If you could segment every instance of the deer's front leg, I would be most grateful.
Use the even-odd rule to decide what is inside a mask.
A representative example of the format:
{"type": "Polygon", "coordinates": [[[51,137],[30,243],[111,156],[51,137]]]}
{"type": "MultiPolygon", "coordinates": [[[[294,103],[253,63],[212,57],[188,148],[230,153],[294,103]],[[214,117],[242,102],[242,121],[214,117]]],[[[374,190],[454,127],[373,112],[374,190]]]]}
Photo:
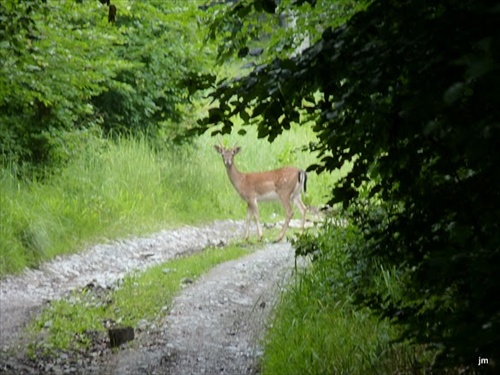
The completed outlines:
{"type": "Polygon", "coordinates": [[[250,205],[250,203],[248,203],[247,208],[247,214],[245,226],[245,233],[244,238],[245,242],[247,239],[248,241],[249,233],[250,222],[253,214],[250,205]]]}
{"type": "Polygon", "coordinates": [[[258,206],[256,198],[255,200],[248,202],[247,217],[247,237],[245,238],[248,238],[248,234],[251,218],[253,216],[254,216],[257,228],[258,236],[258,241],[261,241],[262,237],[262,231],[260,226],[259,217],[259,211],[258,206]]]}

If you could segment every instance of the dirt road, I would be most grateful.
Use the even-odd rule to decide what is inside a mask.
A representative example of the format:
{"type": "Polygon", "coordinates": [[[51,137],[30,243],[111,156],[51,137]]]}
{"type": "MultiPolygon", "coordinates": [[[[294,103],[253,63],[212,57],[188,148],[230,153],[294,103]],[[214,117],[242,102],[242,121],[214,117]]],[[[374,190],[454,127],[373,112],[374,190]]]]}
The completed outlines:
{"type": "Polygon", "coordinates": [[[175,374],[252,374],[258,372],[258,358],[262,351],[260,341],[279,286],[285,283],[293,268],[294,260],[293,251],[289,243],[263,244],[261,249],[239,259],[221,264],[192,284],[188,284],[175,299],[168,313],[150,325],[139,330],[135,340],[118,351],[104,350],[97,356],[75,358],[65,353],[49,361],[42,360],[28,361],[23,357],[26,343],[21,333],[24,326],[46,301],[62,297],[70,291],[92,283],[105,287],[114,283],[130,271],[146,268],[180,255],[199,251],[208,246],[221,246],[242,232],[243,222],[221,221],[202,227],[187,227],[158,233],[146,238],[136,238],[95,246],[81,253],[56,259],[43,265],[39,270],[28,271],[22,275],[0,280],[0,374],[175,374]]]}

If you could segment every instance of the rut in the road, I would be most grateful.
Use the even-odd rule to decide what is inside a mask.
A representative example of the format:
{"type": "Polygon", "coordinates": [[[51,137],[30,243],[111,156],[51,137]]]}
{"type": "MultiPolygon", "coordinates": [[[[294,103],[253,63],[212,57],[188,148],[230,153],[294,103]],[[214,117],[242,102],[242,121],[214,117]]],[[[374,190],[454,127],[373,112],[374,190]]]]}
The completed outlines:
{"type": "Polygon", "coordinates": [[[113,374],[252,374],[257,372],[257,360],[261,351],[258,344],[264,332],[267,318],[277,294],[277,288],[284,283],[293,270],[294,258],[292,247],[287,243],[265,245],[263,249],[242,258],[219,265],[190,285],[175,299],[170,313],[162,322],[159,332],[149,339],[144,337],[139,340],[150,343],[138,349],[129,349],[117,354],[108,368],[102,368],[102,373],[113,374]]]}

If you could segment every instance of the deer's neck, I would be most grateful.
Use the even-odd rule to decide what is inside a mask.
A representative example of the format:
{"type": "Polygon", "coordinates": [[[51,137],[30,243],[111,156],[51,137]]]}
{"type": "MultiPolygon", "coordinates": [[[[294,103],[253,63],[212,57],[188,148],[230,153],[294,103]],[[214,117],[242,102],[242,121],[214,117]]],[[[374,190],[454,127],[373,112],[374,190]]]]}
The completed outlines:
{"type": "Polygon", "coordinates": [[[238,171],[234,163],[234,161],[230,166],[226,166],[226,170],[229,178],[235,189],[239,191],[240,189],[241,183],[244,177],[244,174],[238,171]]]}

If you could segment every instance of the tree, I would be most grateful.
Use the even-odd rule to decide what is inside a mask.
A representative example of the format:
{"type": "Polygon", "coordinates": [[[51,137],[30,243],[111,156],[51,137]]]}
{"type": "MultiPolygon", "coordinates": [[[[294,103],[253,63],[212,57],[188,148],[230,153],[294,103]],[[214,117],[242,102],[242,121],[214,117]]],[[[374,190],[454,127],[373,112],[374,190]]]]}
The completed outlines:
{"type": "Polygon", "coordinates": [[[86,129],[104,130],[105,134],[128,134],[147,133],[155,137],[161,128],[165,133],[179,131],[171,125],[178,122],[186,113],[187,93],[182,82],[187,71],[200,69],[205,64],[199,30],[195,26],[197,9],[193,3],[176,1],[146,3],[125,1],[115,7],[114,23],[108,21],[109,1],[51,1],[29,0],[25,1],[5,0],[0,6],[1,27],[0,31],[0,153],[3,159],[36,165],[57,164],[71,148],[68,142],[78,143],[78,137],[70,136],[86,129]]]}
{"type": "Polygon", "coordinates": [[[229,132],[232,127],[232,117],[237,116],[257,126],[259,135],[271,141],[294,122],[314,121],[319,142],[310,148],[319,152],[320,162],[309,168],[318,172],[335,170],[350,160],[353,164],[352,171],[332,190],[332,200],[350,207],[364,237],[364,245],[353,254],[359,260],[355,268],[359,304],[369,306],[404,327],[403,338],[441,350],[436,366],[476,366],[478,357],[500,358],[500,308],[498,275],[500,271],[500,175],[497,171],[500,160],[497,150],[500,145],[500,27],[500,12],[495,2],[486,0],[447,1],[376,0],[340,26],[327,28],[313,45],[295,57],[281,56],[257,67],[246,76],[216,84],[214,77],[205,77],[215,86],[211,95],[217,104],[198,128],[199,133],[219,124],[216,131],[229,132]],[[395,267],[401,275],[405,297],[398,298],[380,293],[372,284],[381,266],[395,267]]]}
{"type": "Polygon", "coordinates": [[[263,50],[264,60],[268,62],[277,57],[286,57],[301,50],[312,41],[318,40],[325,28],[341,24],[357,10],[363,8],[365,1],[341,0],[333,2],[328,0],[308,1],[283,0],[278,2],[271,0],[259,0],[255,1],[236,1],[232,6],[220,7],[209,15],[210,24],[208,38],[218,42],[218,57],[221,61],[229,59],[234,55],[241,57],[246,57],[254,46],[263,50]],[[307,3],[313,3],[313,8],[307,3]]]}
{"type": "Polygon", "coordinates": [[[1,151],[3,156],[14,157],[19,160],[35,162],[43,162],[48,160],[53,139],[63,132],[90,126],[100,122],[88,100],[103,91],[102,83],[112,78],[121,70],[132,68],[128,62],[114,58],[108,53],[110,44],[120,44],[120,35],[103,21],[105,15],[100,13],[97,8],[86,3],[78,4],[71,2],[56,2],[49,4],[35,0],[23,2],[9,0],[1,4],[2,26],[2,41],[0,52],[2,57],[1,74],[0,117],[1,151]]]}
{"type": "Polygon", "coordinates": [[[92,100],[104,120],[103,128],[108,132],[120,133],[134,133],[143,132],[154,136],[160,129],[177,124],[170,132],[178,133],[178,124],[185,114],[182,105],[187,102],[187,92],[183,86],[183,81],[188,71],[201,71],[205,65],[202,41],[199,31],[195,26],[196,7],[191,2],[138,2],[134,1],[126,8],[121,6],[117,24],[121,34],[126,42],[113,48],[116,58],[137,65],[132,69],[123,70],[112,80],[105,83],[106,90],[92,100]]]}

